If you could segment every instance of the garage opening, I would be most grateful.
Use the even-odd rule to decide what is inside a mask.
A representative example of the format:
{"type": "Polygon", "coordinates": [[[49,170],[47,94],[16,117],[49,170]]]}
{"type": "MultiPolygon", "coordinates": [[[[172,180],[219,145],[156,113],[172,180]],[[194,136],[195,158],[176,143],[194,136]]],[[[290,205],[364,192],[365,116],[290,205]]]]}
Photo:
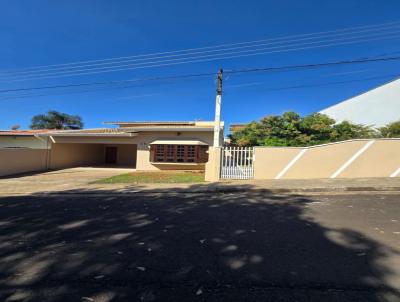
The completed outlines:
{"type": "Polygon", "coordinates": [[[52,145],[50,157],[50,169],[57,169],[77,167],[91,167],[95,166],[110,167],[119,167],[136,168],[137,148],[137,144],[108,144],[76,143],[57,143],[52,145]]]}

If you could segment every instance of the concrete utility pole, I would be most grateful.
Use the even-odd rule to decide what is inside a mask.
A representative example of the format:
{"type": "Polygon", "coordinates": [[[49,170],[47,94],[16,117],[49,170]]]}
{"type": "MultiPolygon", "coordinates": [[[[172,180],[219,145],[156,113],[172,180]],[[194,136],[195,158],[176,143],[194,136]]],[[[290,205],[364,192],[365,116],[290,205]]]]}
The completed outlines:
{"type": "Polygon", "coordinates": [[[213,146],[216,147],[220,147],[220,132],[221,114],[221,110],[222,90],[223,70],[221,69],[220,69],[217,76],[216,100],[215,110],[215,114],[214,135],[214,139],[213,146]]]}

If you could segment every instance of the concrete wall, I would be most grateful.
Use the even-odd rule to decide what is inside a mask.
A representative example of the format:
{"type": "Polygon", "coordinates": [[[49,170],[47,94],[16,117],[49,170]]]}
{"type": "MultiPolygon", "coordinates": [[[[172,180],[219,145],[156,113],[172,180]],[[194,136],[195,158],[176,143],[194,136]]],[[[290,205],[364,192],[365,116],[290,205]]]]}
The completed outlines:
{"type": "Polygon", "coordinates": [[[220,177],[221,157],[221,152],[222,148],[209,147],[209,158],[205,168],[205,180],[215,182],[213,181],[218,181],[220,177]]]}
{"type": "MultiPolygon", "coordinates": [[[[338,176],[344,178],[353,177],[386,177],[390,175],[400,168],[400,140],[377,140],[358,158],[346,169],[338,176]]],[[[396,176],[400,176],[400,172],[399,174],[396,176]]]]}
{"type": "Polygon", "coordinates": [[[0,176],[3,176],[16,174],[29,172],[45,170],[47,166],[47,157],[49,150],[45,149],[39,149],[17,148],[11,149],[2,148],[0,151],[0,176]]]}
{"type": "Polygon", "coordinates": [[[255,158],[254,171],[255,179],[301,179],[324,178],[388,177],[393,176],[394,172],[400,168],[400,139],[380,139],[376,140],[355,140],[303,148],[277,147],[255,147],[255,158]]]}
{"type": "Polygon", "coordinates": [[[286,165],[301,151],[301,149],[295,148],[260,148],[256,147],[255,150],[254,175],[254,179],[272,179],[281,172],[286,165]]]}
{"type": "Polygon", "coordinates": [[[104,145],[100,144],[57,144],[52,144],[50,159],[50,169],[57,169],[73,167],[95,165],[104,164],[104,145]]]}
{"type": "Polygon", "coordinates": [[[47,142],[47,138],[37,138],[33,136],[0,136],[0,148],[20,148],[41,149],[47,149],[48,147],[47,142]]]}
{"type": "Polygon", "coordinates": [[[117,165],[124,166],[136,167],[136,158],[137,146],[135,145],[115,145],[117,148],[117,165]]]}
{"type": "Polygon", "coordinates": [[[363,141],[350,141],[350,142],[338,144],[331,144],[323,146],[305,149],[307,150],[303,155],[282,177],[288,179],[309,178],[325,178],[329,177],[335,173],[341,165],[342,165],[366,143],[363,141]]]}

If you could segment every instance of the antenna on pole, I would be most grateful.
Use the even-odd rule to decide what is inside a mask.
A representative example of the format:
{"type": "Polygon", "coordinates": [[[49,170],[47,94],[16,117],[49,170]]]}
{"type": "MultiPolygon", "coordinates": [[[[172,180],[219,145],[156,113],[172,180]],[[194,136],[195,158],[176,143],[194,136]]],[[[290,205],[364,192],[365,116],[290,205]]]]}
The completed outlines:
{"type": "Polygon", "coordinates": [[[222,91],[223,71],[223,69],[220,69],[217,76],[216,100],[215,109],[214,131],[214,137],[213,146],[216,147],[220,147],[220,134],[221,126],[220,128],[221,120],[221,111],[222,91]]]}

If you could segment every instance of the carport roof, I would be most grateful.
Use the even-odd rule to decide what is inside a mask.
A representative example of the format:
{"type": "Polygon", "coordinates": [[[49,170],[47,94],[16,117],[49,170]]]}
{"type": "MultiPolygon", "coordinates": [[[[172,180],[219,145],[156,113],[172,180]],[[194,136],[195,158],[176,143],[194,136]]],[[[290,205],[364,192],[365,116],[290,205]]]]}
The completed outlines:
{"type": "MultiPolygon", "coordinates": [[[[163,128],[186,129],[196,128],[209,129],[213,129],[215,122],[213,121],[128,121],[126,122],[119,121],[115,122],[103,122],[106,124],[118,125],[122,128],[147,129],[152,129],[156,128],[159,129],[163,128]]],[[[220,122],[222,128],[224,126],[224,122],[222,121],[220,122]]]]}
{"type": "MultiPolygon", "coordinates": [[[[194,122],[117,122],[115,124],[124,125],[118,128],[94,128],[90,129],[68,130],[47,130],[43,133],[33,134],[39,136],[109,136],[119,136],[117,137],[126,136],[126,137],[137,136],[139,132],[161,131],[175,131],[179,132],[184,131],[196,132],[201,131],[214,131],[214,121],[196,121],[194,122]]],[[[221,129],[223,129],[223,122],[221,122],[221,129]]]]}
{"type": "Polygon", "coordinates": [[[197,123],[194,121],[129,121],[125,122],[121,121],[114,121],[112,122],[104,122],[104,124],[120,125],[124,125],[143,126],[161,126],[161,125],[165,126],[169,126],[174,125],[172,126],[190,125],[194,125],[197,123]]]}
{"type": "Polygon", "coordinates": [[[136,136],[138,134],[135,132],[130,132],[125,130],[121,128],[93,128],[95,129],[91,129],[69,130],[59,130],[51,131],[41,134],[43,136],[128,136],[128,137],[132,136],[136,136]]]}

